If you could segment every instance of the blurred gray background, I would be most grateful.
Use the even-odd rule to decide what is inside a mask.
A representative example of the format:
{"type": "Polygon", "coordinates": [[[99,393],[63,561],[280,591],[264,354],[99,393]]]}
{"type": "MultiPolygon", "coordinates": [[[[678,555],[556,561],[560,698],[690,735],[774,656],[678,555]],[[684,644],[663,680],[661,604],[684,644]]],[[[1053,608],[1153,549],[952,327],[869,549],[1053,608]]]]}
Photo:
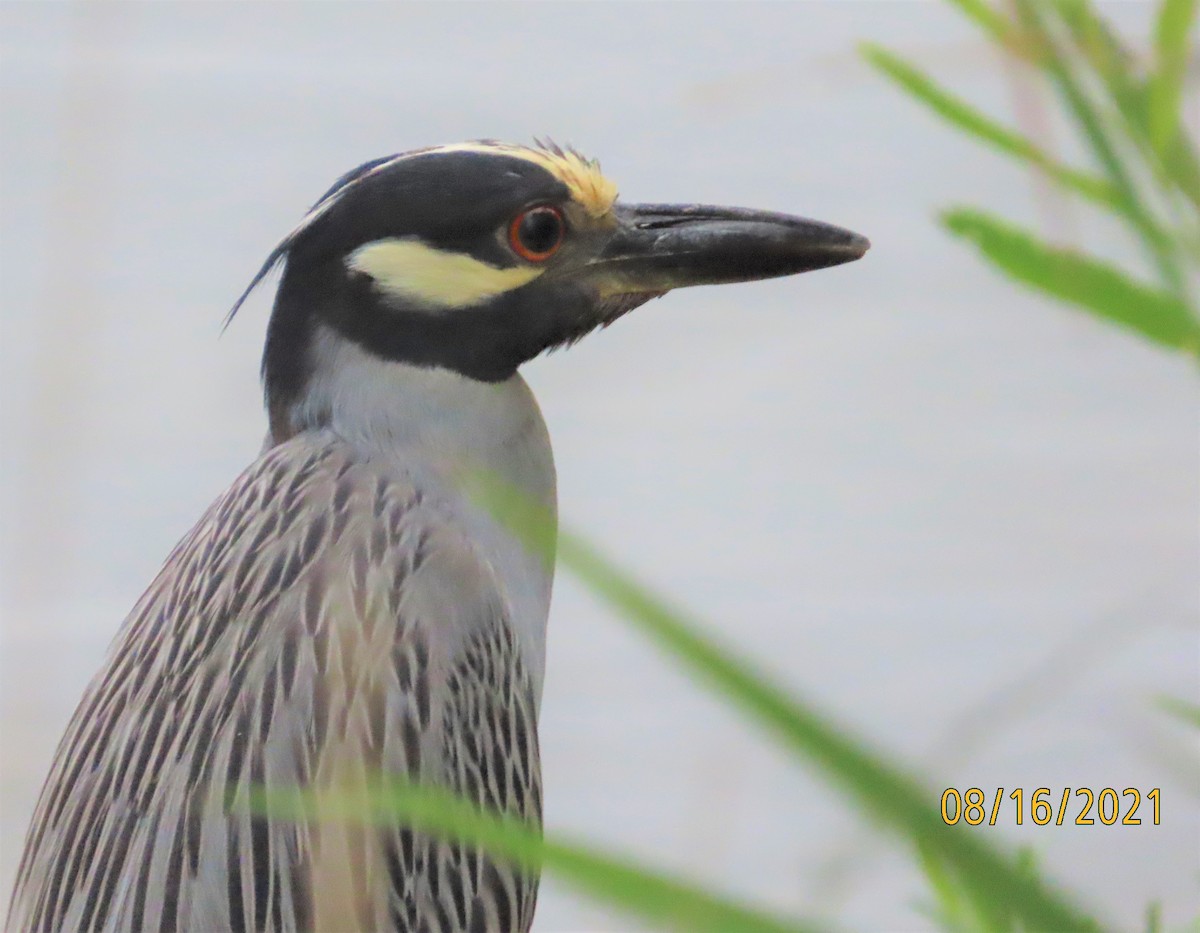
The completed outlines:
{"type": "MultiPolygon", "coordinates": [[[[174,542],[256,453],[264,431],[256,369],[273,288],[263,287],[219,340],[221,318],[273,244],[337,175],[372,156],[479,136],[524,141],[544,133],[599,157],[627,199],[741,204],[806,214],[869,234],[875,247],[863,262],[790,280],[670,294],[569,350],[526,367],[555,441],[564,519],[703,617],[724,642],[945,786],[1163,788],[1162,826],[1012,827],[976,830],[1033,846],[1049,871],[1120,924],[1135,925],[1152,898],[1177,925],[1200,907],[1200,810],[1195,737],[1153,708],[1158,693],[1200,699],[1197,383],[1194,367],[1004,282],[934,226],[938,207],[973,202],[1110,257],[1130,249],[1103,222],[1051,201],[1026,172],[955,136],[868,71],[855,56],[859,39],[882,40],[1005,120],[1014,114],[1014,78],[945,3],[822,2],[765,5],[0,4],[0,443],[0,647],[0,910],[6,902],[25,829],[57,738],[115,630],[174,542]]],[[[725,891],[865,930],[927,929],[925,886],[910,857],[866,828],[835,791],[783,756],[562,575],[554,599],[542,723],[547,825],[665,865],[725,891]]],[[[535,928],[542,933],[635,928],[547,879],[535,928]]],[[[1149,3],[1104,7],[1131,36],[1147,35],[1149,3]]],[[[1061,127],[1047,145],[1071,146],[1061,127]]]]}

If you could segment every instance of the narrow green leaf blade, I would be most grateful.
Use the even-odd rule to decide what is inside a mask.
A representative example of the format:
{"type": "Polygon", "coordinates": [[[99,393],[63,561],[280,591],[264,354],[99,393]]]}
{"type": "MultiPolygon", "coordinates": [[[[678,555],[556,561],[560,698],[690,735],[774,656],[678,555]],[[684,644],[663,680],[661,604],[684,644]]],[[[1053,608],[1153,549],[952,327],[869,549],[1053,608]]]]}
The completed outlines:
{"type": "MultiPolygon", "coordinates": [[[[1146,933],[1163,933],[1163,929],[1161,913],[1161,903],[1154,901],[1147,905],[1145,913],[1145,929],[1146,933]]],[[[1200,928],[1200,917],[1193,925],[1194,928],[1200,928]]]]}
{"type": "Polygon", "coordinates": [[[860,49],[867,61],[902,88],[951,124],[981,140],[1001,152],[1039,167],[1062,185],[1111,210],[1120,210],[1120,202],[1114,187],[1104,179],[1061,165],[1028,139],[1002,126],[938,85],[931,78],[882,47],[865,43],[860,49]]]}
{"type": "Polygon", "coordinates": [[[1065,25],[1075,48],[1103,83],[1116,106],[1136,134],[1147,137],[1149,132],[1144,108],[1139,101],[1139,84],[1134,69],[1134,58],[1089,0],[1056,0],[1054,8],[1065,25]]]}
{"type": "Polygon", "coordinates": [[[1182,94],[1189,50],[1189,35],[1195,21],[1197,10],[1197,0],[1162,0],[1156,25],[1155,40],[1157,68],[1148,85],[1150,138],[1156,150],[1165,157],[1179,131],[1182,94]]]}
{"type": "Polygon", "coordinates": [[[481,848],[528,871],[544,871],[594,897],[618,907],[662,929],[714,933],[813,933],[818,927],[774,916],[736,901],[708,893],[700,887],[598,849],[553,837],[543,838],[536,828],[511,817],[481,813],[473,804],[441,788],[415,784],[398,779],[378,783],[361,793],[317,792],[295,788],[281,789],[252,788],[241,804],[256,813],[303,823],[335,821],[371,825],[394,825],[399,821],[425,832],[481,848]]]}
{"type": "Polygon", "coordinates": [[[1009,926],[1001,919],[985,914],[958,877],[934,854],[918,847],[919,862],[934,895],[934,908],[930,913],[931,917],[946,933],[1010,933],[1009,926]]]}
{"type": "MultiPolygon", "coordinates": [[[[1040,879],[1031,879],[1016,860],[962,827],[945,825],[936,802],[939,794],[892,764],[848,731],[757,672],[752,666],[704,635],[701,626],[622,572],[580,537],[564,530],[559,536],[559,559],[603,602],[662,648],[697,679],[779,739],[793,753],[817,766],[829,782],[880,824],[938,858],[959,877],[981,911],[1017,918],[1029,930],[1092,931],[1099,925],[1040,879]]],[[[536,551],[550,535],[546,526],[555,523],[550,511],[489,473],[475,472],[468,480],[467,488],[476,501],[503,519],[509,530],[536,551]]]]}
{"type": "Polygon", "coordinates": [[[1157,705],[1163,710],[1183,722],[1200,729],[1200,705],[1183,699],[1168,695],[1161,695],[1157,701],[1157,705]]]}
{"type": "Polygon", "coordinates": [[[1010,276],[1061,300],[1078,306],[1100,318],[1134,331],[1151,341],[1192,354],[1200,353],[1200,325],[1182,301],[1167,293],[1135,280],[1113,267],[1070,250],[1048,246],[1028,232],[975,209],[959,208],[944,213],[941,220],[951,232],[974,243],[987,259],[1010,276]]]}
{"type": "Polygon", "coordinates": [[[1200,209],[1200,160],[1194,147],[1184,132],[1177,132],[1173,140],[1167,144],[1167,149],[1163,156],[1163,165],[1170,178],[1197,209],[1200,209]]]}
{"type": "Polygon", "coordinates": [[[939,857],[959,876],[981,910],[990,913],[1006,913],[1021,920],[1029,929],[1094,930],[1099,926],[1042,883],[1031,879],[1010,859],[976,837],[942,822],[938,809],[930,803],[937,795],[907,774],[888,764],[886,760],[814,709],[803,704],[702,634],[700,627],[625,575],[577,536],[565,531],[561,537],[560,560],[618,613],[658,643],[695,676],[785,741],[796,754],[820,767],[833,784],[876,820],[939,857]]]}
{"type": "MultiPolygon", "coordinates": [[[[1044,50],[1039,62],[1057,85],[1061,97],[1076,121],[1084,137],[1116,190],[1124,212],[1143,227],[1148,223],[1143,217],[1127,170],[1110,137],[1110,131],[1097,104],[1087,92],[1069,57],[1057,43],[1049,21],[1053,11],[1062,8],[1034,0],[1012,0],[1023,29],[1031,41],[1044,50]]],[[[1070,5],[1086,10],[1086,5],[1081,1],[1070,5]]]]}

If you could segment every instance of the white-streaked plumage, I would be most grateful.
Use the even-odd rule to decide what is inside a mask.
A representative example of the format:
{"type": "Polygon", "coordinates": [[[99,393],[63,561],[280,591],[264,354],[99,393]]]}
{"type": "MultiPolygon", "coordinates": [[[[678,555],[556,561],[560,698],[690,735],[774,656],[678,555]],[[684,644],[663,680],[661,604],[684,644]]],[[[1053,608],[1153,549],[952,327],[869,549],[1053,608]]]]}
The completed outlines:
{"type": "Polygon", "coordinates": [[[548,571],[461,494],[456,475],[467,463],[494,472],[552,507],[555,479],[546,431],[534,399],[519,375],[501,384],[479,383],[448,372],[382,362],[330,337],[307,405],[323,411],[325,424],[266,450],[184,539],[128,619],[66,734],[36,815],[7,928],[11,930],[91,930],[102,916],[104,930],[519,930],[531,921],[537,882],[469,852],[392,827],[364,831],[273,822],[228,805],[230,788],[307,786],[343,791],[377,771],[446,784],[485,805],[539,819],[541,798],[536,732],[551,579],[548,571]],[[71,877],[71,866],[96,865],[89,877],[71,877]],[[91,847],[103,848],[105,858],[80,858],[91,847]]]}

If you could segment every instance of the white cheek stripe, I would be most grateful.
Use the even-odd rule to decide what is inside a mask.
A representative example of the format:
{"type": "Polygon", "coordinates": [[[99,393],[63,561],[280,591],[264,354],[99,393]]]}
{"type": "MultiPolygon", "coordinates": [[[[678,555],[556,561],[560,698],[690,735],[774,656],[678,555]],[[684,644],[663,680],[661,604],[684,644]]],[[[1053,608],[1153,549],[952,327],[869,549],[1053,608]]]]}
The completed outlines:
{"type": "Polygon", "coordinates": [[[542,269],[525,266],[502,268],[483,262],[463,253],[438,250],[415,238],[395,238],[375,241],[361,246],[346,258],[348,268],[371,277],[378,289],[387,295],[431,309],[470,307],[528,283],[542,274],[542,269]]]}

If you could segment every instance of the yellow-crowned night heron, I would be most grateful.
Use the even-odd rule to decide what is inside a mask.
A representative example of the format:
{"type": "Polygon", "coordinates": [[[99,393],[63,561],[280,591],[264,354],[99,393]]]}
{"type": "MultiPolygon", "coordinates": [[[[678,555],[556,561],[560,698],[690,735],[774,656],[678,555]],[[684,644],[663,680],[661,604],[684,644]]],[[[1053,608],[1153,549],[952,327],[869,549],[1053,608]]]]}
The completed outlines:
{"type": "Polygon", "coordinates": [[[779,214],[702,206],[624,205],[594,162],[552,146],[523,147],[484,142],[420,150],[369,162],[341,178],[272,253],[246,293],[279,263],[284,266],[262,360],[269,431],[264,451],[182,540],[126,621],[59,746],[28,835],[8,919],[9,931],[274,930],[525,931],[531,924],[538,881],[474,851],[414,833],[403,826],[291,821],[229,802],[247,787],[335,789],[389,773],[446,786],[485,807],[540,821],[541,799],[537,729],[551,573],[460,488],[463,469],[483,469],[553,510],[556,478],[546,428],[518,366],[545,350],[566,345],[671,288],[782,276],[854,260],[867,249],[867,240],[839,228],[779,214]]]}

